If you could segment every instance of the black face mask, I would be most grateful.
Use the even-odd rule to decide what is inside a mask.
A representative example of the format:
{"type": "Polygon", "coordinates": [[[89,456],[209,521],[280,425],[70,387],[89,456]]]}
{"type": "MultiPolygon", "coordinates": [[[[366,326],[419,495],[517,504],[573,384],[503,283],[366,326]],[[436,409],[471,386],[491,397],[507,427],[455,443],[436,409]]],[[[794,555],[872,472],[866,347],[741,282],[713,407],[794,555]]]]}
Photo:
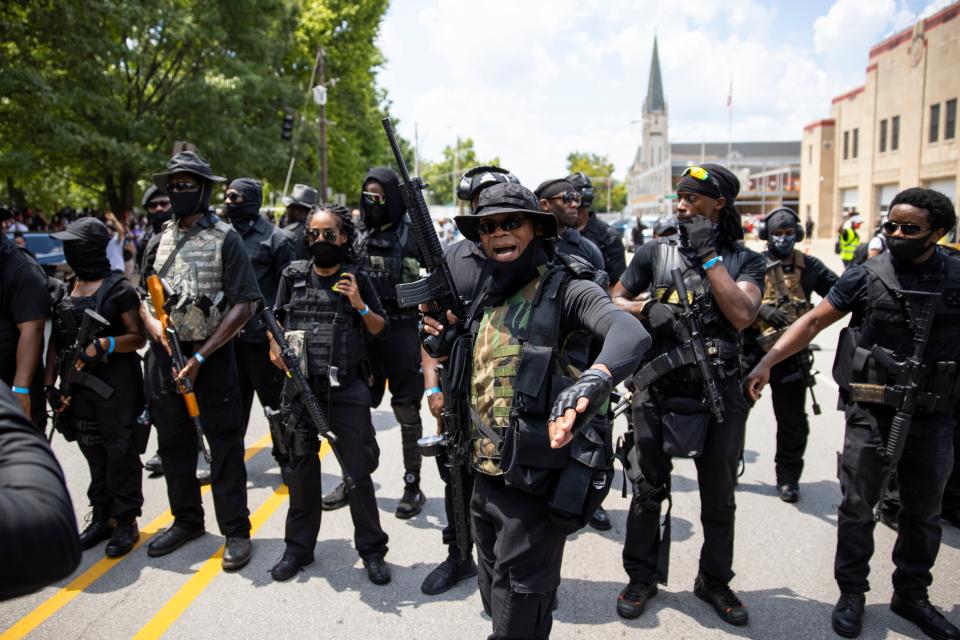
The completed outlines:
{"type": "Polygon", "coordinates": [[[154,233],[159,233],[163,224],[169,220],[170,220],[173,214],[172,207],[166,210],[166,211],[158,213],[152,213],[148,216],[153,229],[154,233]]]}
{"type": "Polygon", "coordinates": [[[179,218],[188,217],[197,213],[204,213],[208,210],[211,194],[211,188],[206,180],[201,182],[200,189],[192,192],[178,193],[171,191],[169,194],[173,215],[179,218]]]}
{"type": "Polygon", "coordinates": [[[245,202],[241,203],[226,203],[225,208],[226,214],[232,225],[238,230],[242,231],[247,229],[255,223],[259,215],[259,205],[255,202],[245,202]]]}
{"type": "Polygon", "coordinates": [[[363,218],[365,226],[370,229],[377,229],[389,222],[389,214],[385,204],[369,204],[365,202],[362,204],[363,218]]]}
{"type": "Polygon", "coordinates": [[[771,235],[768,243],[768,247],[772,253],[780,257],[789,257],[793,253],[796,241],[796,235],[791,233],[787,235],[771,235]]]}
{"type": "Polygon", "coordinates": [[[537,268],[548,261],[542,238],[534,238],[517,259],[509,262],[499,262],[493,259],[488,259],[484,266],[488,275],[492,277],[492,284],[488,292],[487,303],[495,305],[505,300],[518,291],[537,275],[537,268]]]}
{"type": "Polygon", "coordinates": [[[885,236],[886,245],[892,256],[898,260],[907,262],[912,261],[919,257],[930,248],[928,241],[933,233],[931,232],[923,236],[914,238],[889,236],[885,236]]]}
{"type": "Polygon", "coordinates": [[[64,255],[67,262],[81,281],[96,281],[104,278],[111,273],[110,263],[106,256],[105,247],[97,244],[81,240],[66,240],[63,244],[64,255]]]}
{"type": "Polygon", "coordinates": [[[314,264],[318,267],[323,268],[330,268],[347,261],[349,258],[349,251],[346,246],[334,244],[322,241],[318,241],[311,245],[310,249],[314,264]]]}

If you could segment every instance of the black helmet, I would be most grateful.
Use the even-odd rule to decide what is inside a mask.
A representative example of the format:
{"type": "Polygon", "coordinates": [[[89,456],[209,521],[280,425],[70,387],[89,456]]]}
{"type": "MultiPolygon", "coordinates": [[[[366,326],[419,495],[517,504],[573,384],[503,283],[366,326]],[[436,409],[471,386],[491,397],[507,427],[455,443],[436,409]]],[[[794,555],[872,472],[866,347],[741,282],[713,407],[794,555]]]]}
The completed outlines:
{"type": "Polygon", "coordinates": [[[482,189],[488,186],[499,183],[508,183],[519,184],[519,180],[505,169],[495,166],[484,165],[472,168],[463,175],[458,183],[456,196],[461,200],[471,202],[474,196],[482,189]]]}
{"type": "Polygon", "coordinates": [[[594,192],[592,182],[583,172],[577,172],[568,176],[566,180],[572,184],[579,192],[581,196],[581,201],[580,208],[590,208],[594,198],[594,192]]]}

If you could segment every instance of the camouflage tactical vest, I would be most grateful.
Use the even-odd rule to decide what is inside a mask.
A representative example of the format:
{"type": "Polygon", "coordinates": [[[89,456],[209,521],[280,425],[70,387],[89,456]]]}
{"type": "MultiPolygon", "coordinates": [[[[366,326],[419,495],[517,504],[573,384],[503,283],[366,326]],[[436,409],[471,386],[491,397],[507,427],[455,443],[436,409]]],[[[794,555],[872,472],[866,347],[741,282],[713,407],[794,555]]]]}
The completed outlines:
{"type": "MultiPolygon", "coordinates": [[[[803,254],[796,250],[793,269],[790,273],[785,272],[781,264],[777,263],[767,269],[765,276],[765,285],[762,304],[772,305],[782,310],[787,315],[790,325],[812,308],[806,294],[801,285],[802,272],[805,267],[803,254]]],[[[786,330],[786,328],[778,329],[765,322],[758,316],[753,325],[760,333],[756,341],[764,351],[768,351],[786,330]]]]}
{"type": "MultiPolygon", "coordinates": [[[[211,336],[219,324],[226,309],[226,302],[222,289],[222,250],[224,239],[232,227],[214,217],[215,221],[208,227],[200,229],[183,245],[165,274],[160,274],[171,286],[174,293],[166,302],[170,319],[182,341],[202,341],[211,336]]],[[[164,223],[154,262],[154,268],[158,270],[163,266],[183,235],[191,232],[179,227],[176,218],[164,223]]]]}

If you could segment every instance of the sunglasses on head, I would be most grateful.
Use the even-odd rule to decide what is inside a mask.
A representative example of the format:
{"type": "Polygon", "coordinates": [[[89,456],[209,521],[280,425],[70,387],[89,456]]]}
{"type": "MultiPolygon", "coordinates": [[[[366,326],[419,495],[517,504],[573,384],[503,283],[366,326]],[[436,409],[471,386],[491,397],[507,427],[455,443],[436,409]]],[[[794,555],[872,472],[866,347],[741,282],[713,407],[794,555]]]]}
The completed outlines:
{"type": "Polygon", "coordinates": [[[146,209],[153,209],[162,208],[166,207],[170,205],[169,199],[157,199],[159,200],[154,200],[150,202],[146,205],[146,209]]]}
{"type": "Polygon", "coordinates": [[[167,183],[167,192],[182,193],[196,191],[200,188],[197,184],[186,181],[167,183]]]}
{"type": "Polygon", "coordinates": [[[505,218],[499,221],[491,220],[480,221],[476,227],[480,235],[491,235],[499,228],[505,231],[512,231],[520,228],[526,220],[526,216],[522,215],[514,215],[505,218]]]}
{"type": "Polygon", "coordinates": [[[305,231],[306,236],[315,242],[322,237],[325,242],[333,244],[339,239],[339,232],[329,229],[325,230],[309,229],[305,231]]]}
{"type": "Polygon", "coordinates": [[[362,194],[365,201],[369,204],[385,204],[386,200],[385,196],[381,194],[363,191],[362,194]]]}
{"type": "Polygon", "coordinates": [[[240,201],[243,199],[243,195],[238,192],[231,191],[224,194],[224,201],[231,202],[240,201]]]}
{"type": "Polygon", "coordinates": [[[692,166],[686,168],[681,175],[681,178],[688,175],[701,182],[708,181],[719,189],[720,187],[719,183],[716,178],[711,175],[709,171],[702,167],[698,166],[692,166]]]}
{"type": "Polygon", "coordinates": [[[913,223],[899,223],[888,220],[881,225],[883,232],[887,235],[893,235],[898,229],[902,231],[904,235],[909,236],[918,234],[924,232],[929,231],[929,227],[921,227],[920,225],[913,223]]]}

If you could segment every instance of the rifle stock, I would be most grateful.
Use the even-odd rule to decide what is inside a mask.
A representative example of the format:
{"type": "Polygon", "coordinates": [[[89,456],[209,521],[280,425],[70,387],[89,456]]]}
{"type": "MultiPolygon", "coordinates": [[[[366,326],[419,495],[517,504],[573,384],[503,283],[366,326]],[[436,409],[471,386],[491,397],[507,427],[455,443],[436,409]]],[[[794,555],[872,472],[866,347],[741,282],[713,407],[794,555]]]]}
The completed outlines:
{"type": "MultiPolygon", "coordinates": [[[[159,321],[172,351],[172,358],[177,371],[181,371],[187,363],[176,329],[172,325],[164,307],[166,296],[166,290],[163,282],[158,275],[154,274],[147,277],[147,285],[155,315],[159,321]]],[[[212,459],[208,443],[204,431],[198,403],[192,382],[187,378],[179,379],[174,376],[174,381],[180,394],[183,399],[189,416],[194,424],[200,449],[205,460],[209,463],[212,459]]]]}

